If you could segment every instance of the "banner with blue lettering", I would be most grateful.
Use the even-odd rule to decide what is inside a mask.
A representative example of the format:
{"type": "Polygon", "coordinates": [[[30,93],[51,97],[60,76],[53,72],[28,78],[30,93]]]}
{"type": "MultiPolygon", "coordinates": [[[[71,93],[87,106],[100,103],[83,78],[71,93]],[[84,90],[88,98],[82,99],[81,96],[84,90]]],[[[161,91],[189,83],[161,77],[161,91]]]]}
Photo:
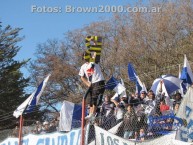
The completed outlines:
{"type": "Polygon", "coordinates": [[[189,87],[189,88],[183,99],[183,100],[179,108],[178,112],[176,116],[183,119],[184,121],[185,126],[180,127],[177,133],[176,138],[176,139],[187,142],[192,142],[193,140],[193,88],[191,87],[189,87]]]}
{"type": "Polygon", "coordinates": [[[95,126],[96,141],[96,145],[155,145],[159,144],[164,145],[190,145],[190,143],[180,141],[175,139],[176,132],[175,131],[161,137],[150,140],[146,140],[142,142],[136,141],[134,139],[132,140],[128,140],[117,136],[97,126],[95,126]]]}
{"type": "MultiPolygon", "coordinates": [[[[80,129],[75,129],[77,130],[73,130],[68,133],[58,133],[60,132],[44,134],[36,135],[30,134],[26,136],[23,137],[23,141],[22,145],[79,145],[80,143],[80,136],[81,132],[80,129]]],[[[18,145],[18,138],[7,138],[7,139],[3,141],[0,145],[18,145]]]]}

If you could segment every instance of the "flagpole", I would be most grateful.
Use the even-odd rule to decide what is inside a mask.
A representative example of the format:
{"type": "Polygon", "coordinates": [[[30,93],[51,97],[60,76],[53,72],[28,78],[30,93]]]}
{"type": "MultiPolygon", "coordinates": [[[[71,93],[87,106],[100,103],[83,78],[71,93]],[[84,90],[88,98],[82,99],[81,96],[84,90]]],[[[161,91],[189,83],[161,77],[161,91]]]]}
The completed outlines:
{"type": "Polygon", "coordinates": [[[23,117],[24,116],[20,115],[20,122],[19,135],[19,145],[22,145],[22,133],[23,121],[23,117]]]}
{"type": "Polygon", "coordinates": [[[181,64],[179,64],[179,74],[178,78],[180,78],[181,74],[181,64]]]}
{"type": "Polygon", "coordinates": [[[29,107],[29,108],[28,107],[28,106],[34,106],[38,103],[38,99],[39,100],[42,93],[44,89],[45,88],[51,74],[49,74],[40,84],[36,90],[36,91],[31,94],[14,112],[13,115],[14,116],[17,118],[20,116],[20,121],[19,136],[19,145],[22,145],[22,132],[23,122],[23,118],[22,113],[28,108],[30,110],[27,110],[27,111],[31,112],[30,111],[32,111],[33,108],[29,107]],[[36,99],[34,102],[33,99],[36,99]]]}
{"type": "Polygon", "coordinates": [[[85,122],[85,114],[86,104],[86,100],[87,96],[90,91],[90,86],[83,98],[82,103],[82,114],[81,129],[81,145],[85,145],[85,128],[84,130],[85,122]]]}

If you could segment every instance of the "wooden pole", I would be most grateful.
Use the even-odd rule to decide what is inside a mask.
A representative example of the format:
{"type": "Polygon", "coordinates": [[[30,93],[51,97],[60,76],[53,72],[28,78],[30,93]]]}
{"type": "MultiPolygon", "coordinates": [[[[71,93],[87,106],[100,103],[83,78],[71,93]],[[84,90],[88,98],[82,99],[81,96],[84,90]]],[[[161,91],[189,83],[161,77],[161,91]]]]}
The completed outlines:
{"type": "Polygon", "coordinates": [[[155,64],[155,78],[157,78],[157,66],[155,64]]]}
{"type": "Polygon", "coordinates": [[[85,124],[85,113],[86,109],[85,111],[86,107],[86,100],[87,96],[90,91],[90,88],[89,88],[86,93],[84,97],[83,96],[82,105],[82,115],[81,130],[81,145],[84,145],[85,143],[85,126],[84,128],[85,124]]]}
{"type": "Polygon", "coordinates": [[[22,145],[22,134],[23,120],[23,116],[21,114],[20,118],[20,122],[19,135],[19,145],[22,145]]]}
{"type": "Polygon", "coordinates": [[[85,99],[83,99],[82,102],[82,116],[81,129],[81,145],[84,145],[85,131],[84,127],[85,125],[85,99]]]}
{"type": "Polygon", "coordinates": [[[179,64],[179,77],[178,75],[179,79],[181,75],[181,64],[179,64]]]}

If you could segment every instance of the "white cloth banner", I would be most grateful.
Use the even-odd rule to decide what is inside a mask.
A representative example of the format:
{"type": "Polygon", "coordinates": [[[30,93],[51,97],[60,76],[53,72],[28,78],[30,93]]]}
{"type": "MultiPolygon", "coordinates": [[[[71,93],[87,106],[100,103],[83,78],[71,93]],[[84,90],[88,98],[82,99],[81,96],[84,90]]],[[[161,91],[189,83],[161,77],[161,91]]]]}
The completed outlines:
{"type": "Polygon", "coordinates": [[[120,95],[121,94],[127,89],[120,83],[118,83],[118,84],[113,90],[120,95]]]}
{"type": "MultiPolygon", "coordinates": [[[[116,133],[118,129],[122,123],[121,121],[120,123],[119,123],[115,126],[109,130],[107,131],[113,134],[117,134],[116,133]]],[[[89,145],[95,145],[95,141],[91,141],[93,142],[89,143],[89,145]]],[[[88,130],[87,131],[88,133],[88,130]]]]}
{"type": "Polygon", "coordinates": [[[14,111],[13,116],[15,116],[17,118],[21,115],[22,115],[27,106],[28,105],[32,102],[31,101],[33,98],[35,94],[35,92],[31,94],[19,107],[14,111]]]}
{"type": "Polygon", "coordinates": [[[176,138],[176,139],[184,141],[192,142],[193,140],[193,87],[189,87],[188,90],[183,99],[183,101],[182,101],[176,116],[183,119],[187,122],[187,126],[185,127],[183,127],[179,128],[176,138]]]}
{"type": "MultiPolygon", "coordinates": [[[[23,141],[22,145],[79,145],[80,143],[80,138],[81,130],[79,129],[75,129],[77,130],[72,130],[71,132],[67,133],[57,133],[59,132],[46,134],[36,135],[30,134],[24,137],[23,136],[23,141]]],[[[18,145],[18,138],[7,138],[7,139],[3,141],[0,145],[18,145]]]]}
{"type": "Polygon", "coordinates": [[[170,134],[166,135],[163,136],[152,140],[148,140],[143,142],[139,142],[127,140],[123,138],[117,136],[97,126],[95,126],[96,140],[96,144],[99,145],[131,145],[159,145],[157,144],[166,145],[192,145],[189,143],[184,142],[177,140],[175,140],[175,132],[171,132],[170,134]]]}
{"type": "Polygon", "coordinates": [[[135,145],[135,142],[131,141],[129,141],[120,137],[117,136],[97,126],[95,126],[96,142],[97,145],[113,145],[111,144],[116,145],[135,145]]]}
{"type": "Polygon", "coordinates": [[[62,107],[61,106],[60,116],[59,127],[59,131],[71,131],[71,129],[75,128],[79,128],[81,123],[81,117],[82,109],[81,105],[66,101],[64,101],[62,107]]]}

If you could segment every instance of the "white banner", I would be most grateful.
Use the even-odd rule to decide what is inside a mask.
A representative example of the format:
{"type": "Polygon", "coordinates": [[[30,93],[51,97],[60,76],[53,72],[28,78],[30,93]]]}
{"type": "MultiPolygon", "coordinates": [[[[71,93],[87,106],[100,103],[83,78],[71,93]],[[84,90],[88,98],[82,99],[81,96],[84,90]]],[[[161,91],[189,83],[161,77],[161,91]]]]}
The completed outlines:
{"type": "Polygon", "coordinates": [[[152,140],[146,140],[143,142],[130,141],[117,136],[108,132],[109,131],[104,130],[101,128],[97,126],[95,126],[96,140],[96,145],[155,145],[159,144],[164,145],[190,145],[190,143],[183,142],[178,140],[175,140],[175,132],[171,132],[170,134],[166,135],[163,136],[152,140]]]}
{"type": "MultiPolygon", "coordinates": [[[[73,130],[68,133],[52,133],[36,135],[30,134],[24,137],[23,136],[23,141],[22,145],[79,145],[80,143],[80,139],[81,129],[75,129],[77,130],[73,130]]],[[[0,145],[18,145],[18,138],[7,138],[7,139],[3,141],[0,145]]]]}
{"type": "Polygon", "coordinates": [[[135,145],[135,142],[129,141],[120,137],[117,136],[97,126],[95,126],[96,141],[96,145],[135,145]]]}
{"type": "MultiPolygon", "coordinates": [[[[117,125],[107,131],[113,134],[117,134],[116,133],[118,129],[122,123],[123,122],[118,123],[117,125]]],[[[89,143],[89,145],[95,145],[95,141],[91,141],[93,142],[89,143]]],[[[86,131],[88,133],[89,133],[89,123],[86,131]]],[[[88,134],[87,135],[88,138],[88,134]]]]}
{"type": "Polygon", "coordinates": [[[187,124],[186,127],[182,126],[183,127],[179,128],[176,138],[177,139],[182,141],[191,142],[193,141],[193,87],[189,87],[189,88],[183,99],[183,100],[180,105],[178,112],[176,116],[185,120],[186,124],[187,124]]]}

